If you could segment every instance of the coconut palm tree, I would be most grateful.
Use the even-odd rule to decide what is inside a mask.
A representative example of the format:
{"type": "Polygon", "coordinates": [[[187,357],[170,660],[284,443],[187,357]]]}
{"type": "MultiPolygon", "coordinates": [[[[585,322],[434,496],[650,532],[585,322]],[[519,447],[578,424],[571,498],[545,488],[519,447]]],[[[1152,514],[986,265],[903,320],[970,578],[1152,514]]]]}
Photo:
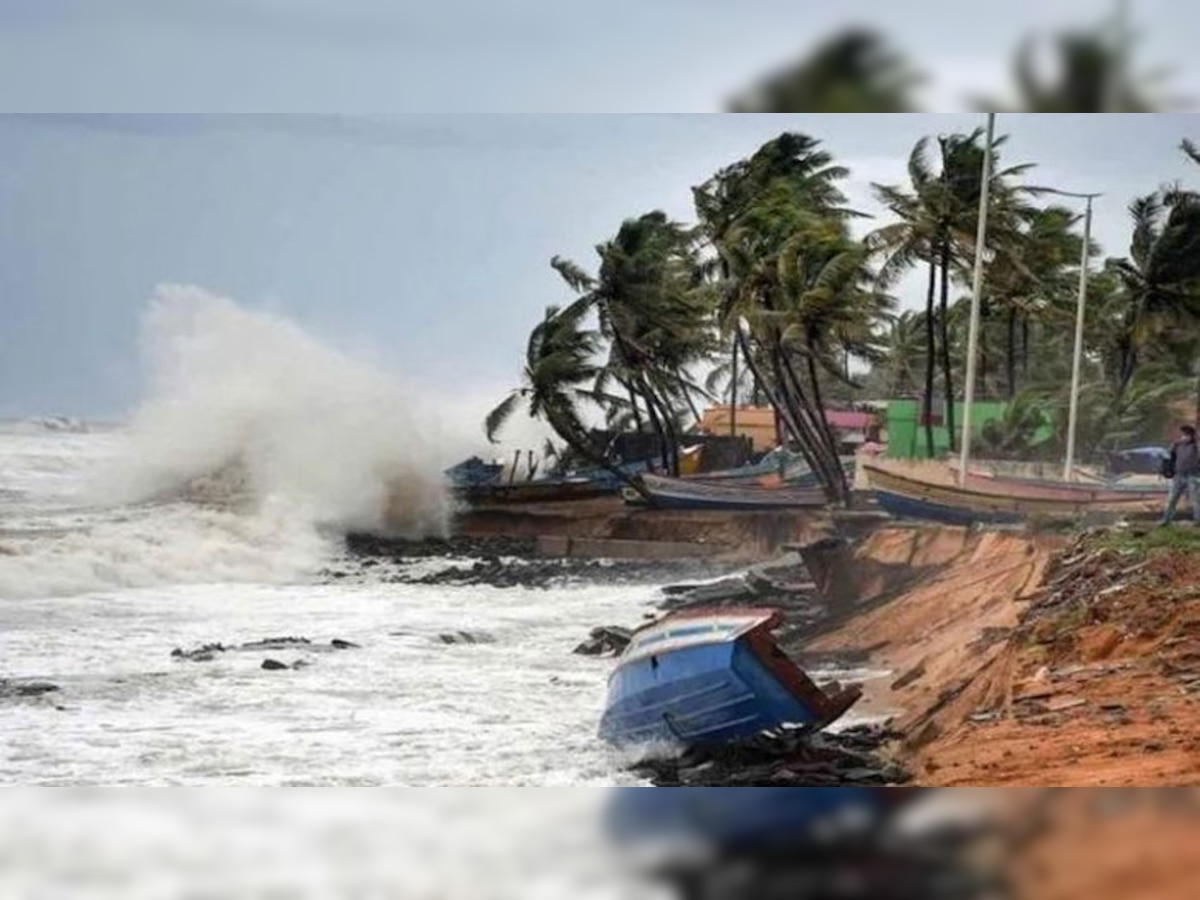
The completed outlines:
{"type": "Polygon", "coordinates": [[[524,405],[530,417],[545,421],[574,454],[613,473],[626,482],[631,480],[595,447],[583,419],[586,406],[619,403],[620,398],[598,394],[593,387],[599,369],[597,358],[599,335],[583,325],[588,312],[585,305],[574,304],[566,308],[549,307],[529,336],[521,386],[515,389],[487,415],[484,425],[488,440],[494,442],[505,424],[524,405]]]}
{"type": "Polygon", "coordinates": [[[908,112],[913,110],[912,91],[922,80],[911,68],[905,58],[891,49],[880,33],[860,28],[851,28],[834,35],[821,43],[804,59],[765,78],[750,91],[732,100],[729,105],[729,112],[745,113],[832,112],[841,113],[884,112],[908,112]]]}
{"type": "Polygon", "coordinates": [[[1073,211],[1060,207],[1050,206],[1031,210],[1010,234],[1010,239],[990,269],[986,287],[989,306],[997,309],[1005,318],[1004,347],[1005,370],[1004,393],[1010,401],[1018,394],[1018,357],[1024,355],[1023,371],[1028,372],[1030,321],[1053,316],[1060,309],[1072,314],[1063,318],[1060,324],[1069,329],[1072,321],[1082,238],[1070,231],[1079,218],[1073,211]],[[1018,337],[1023,347],[1022,353],[1018,353],[1018,337]]]}
{"type": "Polygon", "coordinates": [[[1168,197],[1157,192],[1137,199],[1130,206],[1133,228],[1129,258],[1114,261],[1112,268],[1120,283],[1123,310],[1118,335],[1119,359],[1117,377],[1118,394],[1123,393],[1129,385],[1139,364],[1151,348],[1196,348],[1194,330],[1200,318],[1200,197],[1177,191],[1168,197]]]}
{"type": "MultiPolygon", "coordinates": [[[[890,286],[915,265],[924,264],[928,269],[925,310],[926,344],[925,391],[923,401],[927,453],[933,454],[932,410],[937,363],[940,359],[947,425],[952,449],[955,443],[954,412],[955,389],[953,375],[949,293],[952,278],[966,278],[974,252],[979,205],[982,189],[983,129],[971,133],[942,136],[937,139],[938,170],[933,169],[930,138],[922,138],[913,148],[908,161],[909,187],[873,184],[877,198],[900,220],[875,230],[867,239],[867,246],[884,258],[879,272],[882,285],[890,286]],[[935,298],[940,279],[940,300],[935,314],[935,298]]],[[[1031,168],[1028,164],[993,171],[989,197],[989,247],[1002,251],[1010,245],[1028,209],[1023,199],[1027,189],[1013,186],[1011,180],[1031,168]]],[[[993,154],[1008,140],[1003,136],[994,139],[993,154]]]]}
{"type": "Polygon", "coordinates": [[[595,391],[606,395],[614,382],[624,390],[633,417],[639,425],[642,411],[659,438],[665,470],[678,474],[679,421],[684,410],[699,419],[694,397],[708,395],[690,374],[690,368],[708,356],[713,347],[711,321],[714,293],[702,278],[696,241],[693,232],[656,211],[624,222],[615,237],[596,248],[601,264],[594,278],[573,262],[554,257],[552,265],[581,298],[576,302],[598,315],[600,337],[609,345],[607,362],[597,373],[595,391]]]}

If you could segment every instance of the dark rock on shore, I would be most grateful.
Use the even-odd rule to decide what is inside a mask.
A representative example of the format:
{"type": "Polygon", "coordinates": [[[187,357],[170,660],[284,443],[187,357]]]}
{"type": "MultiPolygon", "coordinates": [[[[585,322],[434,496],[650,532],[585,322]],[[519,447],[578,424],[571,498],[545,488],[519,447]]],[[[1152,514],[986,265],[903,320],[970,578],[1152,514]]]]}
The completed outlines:
{"type": "Polygon", "coordinates": [[[418,539],[392,538],[360,533],[346,535],[346,547],[350,555],[375,559],[401,560],[436,557],[508,557],[529,558],[536,555],[537,543],[535,538],[500,536],[467,536],[461,535],[445,538],[422,538],[418,539]]]}
{"type": "Polygon", "coordinates": [[[740,743],[688,751],[678,758],[648,760],[635,765],[633,770],[656,786],[689,787],[746,787],[883,786],[904,784],[912,779],[909,773],[880,754],[882,747],[899,736],[885,727],[864,725],[850,728],[838,733],[765,735],[740,743]]]}
{"type": "MultiPolygon", "coordinates": [[[[309,652],[327,652],[350,649],[360,649],[360,645],[336,637],[327,644],[314,644],[309,638],[297,636],[283,636],[266,638],[234,645],[227,645],[220,643],[207,643],[191,649],[174,648],[171,652],[171,657],[178,661],[203,662],[211,662],[220,654],[235,652],[257,652],[275,650],[293,650],[309,652]]],[[[262,668],[272,669],[276,667],[265,664],[278,662],[268,658],[262,668]]],[[[302,660],[294,668],[309,663],[302,660]]]]}
{"type": "Polygon", "coordinates": [[[225,652],[230,649],[219,643],[209,643],[186,651],[180,648],[175,648],[171,653],[172,658],[196,662],[206,662],[211,661],[215,658],[215,654],[225,652]]]}
{"type": "Polygon", "coordinates": [[[49,682],[0,679],[0,699],[19,698],[33,698],[60,691],[60,686],[49,682]]]}
{"type": "Polygon", "coordinates": [[[439,634],[439,638],[443,644],[492,644],[497,641],[492,635],[482,632],[475,632],[459,631],[459,632],[439,634]]]}
{"type": "MultiPolygon", "coordinates": [[[[359,576],[382,582],[429,585],[551,588],[573,583],[624,584],[657,584],[681,578],[707,578],[730,571],[730,566],[703,560],[638,561],[539,557],[536,539],[500,536],[433,538],[414,540],[357,534],[348,536],[346,565],[360,567],[359,576]],[[430,558],[471,561],[430,573],[410,574],[403,570],[403,564],[430,558]],[[400,564],[400,571],[381,568],[381,563],[400,564]]],[[[341,579],[347,576],[343,568],[331,568],[322,573],[325,578],[341,579]]]]}
{"type": "Polygon", "coordinates": [[[275,659],[267,658],[261,663],[261,667],[263,670],[272,671],[287,670],[291,668],[290,666],[275,659]]]}
{"type": "Polygon", "coordinates": [[[577,646],[573,652],[578,655],[599,656],[607,654],[618,655],[623,652],[630,642],[632,635],[632,630],[618,626],[603,626],[592,629],[589,639],[577,646]]]}

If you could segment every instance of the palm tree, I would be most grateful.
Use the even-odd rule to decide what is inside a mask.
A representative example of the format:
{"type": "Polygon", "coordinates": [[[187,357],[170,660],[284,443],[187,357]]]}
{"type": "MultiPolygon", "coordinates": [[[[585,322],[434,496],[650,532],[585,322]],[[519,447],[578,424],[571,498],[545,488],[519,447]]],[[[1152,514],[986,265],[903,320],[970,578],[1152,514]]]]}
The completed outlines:
{"type": "Polygon", "coordinates": [[[764,79],[755,88],[730,102],[728,111],[738,113],[830,112],[844,113],[912,111],[911,90],[923,80],[913,72],[904,58],[889,48],[884,38],[876,32],[852,27],[823,41],[805,59],[764,79]]]}
{"type": "Polygon", "coordinates": [[[551,264],[580,296],[578,304],[598,314],[600,336],[609,344],[608,362],[597,372],[595,391],[605,394],[614,382],[620,385],[628,398],[629,408],[640,429],[642,410],[659,438],[664,469],[678,474],[679,422],[683,410],[700,417],[693,398],[708,395],[689,373],[691,367],[708,356],[712,348],[711,318],[714,294],[703,281],[693,232],[656,211],[624,222],[615,237],[596,248],[601,263],[595,278],[574,263],[555,257],[551,264]]]}
{"type": "Polygon", "coordinates": [[[1113,270],[1120,282],[1123,310],[1118,337],[1119,362],[1117,376],[1118,395],[1123,394],[1148,350],[1155,347],[1171,350],[1185,348],[1194,355],[1197,344],[1193,334],[1200,317],[1200,197],[1183,192],[1175,192],[1168,197],[1158,192],[1137,199],[1129,206],[1134,225],[1129,258],[1114,261],[1113,270]]]}
{"type": "MultiPolygon", "coordinates": [[[[1040,42],[1029,38],[1018,48],[1014,61],[1014,75],[1018,96],[1016,110],[1037,113],[1145,113],[1162,111],[1172,105],[1157,89],[1163,73],[1133,74],[1130,62],[1130,42],[1123,22],[1116,25],[1106,23],[1088,30],[1063,32],[1052,37],[1057,77],[1051,80],[1044,79],[1036,62],[1040,42]]],[[[982,107],[999,111],[1004,105],[993,101],[984,101],[982,107]]]]}
{"type": "Polygon", "coordinates": [[[531,417],[545,421],[565,444],[578,456],[613,473],[629,484],[631,479],[597,450],[583,421],[582,404],[619,402],[619,398],[600,395],[592,388],[599,370],[597,363],[598,333],[583,327],[588,308],[578,303],[564,309],[548,307],[542,320],[532,331],[528,340],[522,385],[515,389],[488,414],[485,420],[485,432],[489,441],[495,442],[500,431],[523,404],[531,417]]]}
{"type": "Polygon", "coordinates": [[[847,209],[838,182],[848,174],[808,136],[786,134],[767,144],[751,157],[724,169],[694,192],[698,212],[707,237],[716,250],[722,297],[719,319],[724,334],[734,339],[740,356],[822,484],[831,502],[845,502],[850,495],[825,419],[819,387],[797,373],[797,343],[787,339],[789,304],[796,299],[785,285],[789,266],[796,266],[808,244],[815,244],[822,233],[845,236],[846,222],[857,213],[847,209]]]}
{"type": "MultiPolygon", "coordinates": [[[[978,129],[968,135],[956,134],[938,138],[939,170],[935,173],[930,157],[930,139],[922,138],[914,147],[908,160],[909,188],[874,184],[876,195],[900,220],[868,235],[868,246],[885,257],[879,275],[886,287],[917,263],[929,267],[925,312],[926,340],[925,394],[923,400],[927,453],[933,454],[932,411],[936,363],[940,359],[946,419],[952,450],[956,443],[954,416],[955,387],[953,375],[949,293],[952,277],[966,279],[974,249],[979,204],[982,191],[983,129],[978,129]],[[940,302],[935,316],[934,299],[940,279],[940,302]]],[[[1009,180],[1029,170],[1029,164],[994,171],[989,197],[989,245],[993,248],[1008,248],[1029,210],[1021,198],[1028,189],[1011,186],[1009,180]]],[[[993,156],[1008,138],[1001,136],[993,143],[993,156]]]]}
{"type": "MultiPolygon", "coordinates": [[[[825,409],[820,374],[822,370],[834,379],[853,384],[845,359],[852,354],[873,362],[881,356],[874,333],[877,324],[888,316],[893,300],[874,287],[874,275],[868,268],[869,250],[861,243],[851,239],[844,221],[816,220],[809,227],[796,232],[780,250],[778,280],[783,299],[781,319],[785,326],[782,339],[785,346],[803,357],[807,371],[807,387],[811,388],[816,408],[825,409]]],[[[822,414],[822,433],[832,454],[838,453],[835,439],[822,414]]]]}
{"type": "Polygon", "coordinates": [[[926,300],[922,322],[925,332],[925,347],[924,388],[922,398],[922,416],[925,426],[927,455],[932,457],[934,450],[932,415],[935,362],[935,318],[934,305],[936,293],[937,261],[935,250],[938,231],[935,196],[940,190],[928,156],[929,138],[922,138],[914,146],[908,161],[909,191],[897,186],[872,184],[877,197],[900,220],[875,230],[867,238],[867,246],[885,257],[878,274],[880,283],[885,288],[893,285],[913,266],[924,263],[928,268],[926,300]]]}
{"type": "MultiPolygon", "coordinates": [[[[1078,276],[1077,268],[1082,240],[1070,231],[1079,217],[1066,208],[1052,206],[1030,211],[1023,222],[1019,222],[989,271],[987,299],[1004,314],[1006,327],[1004,347],[1005,369],[1004,392],[1010,401],[1018,394],[1018,337],[1022,339],[1024,371],[1028,372],[1029,334],[1030,321],[1049,315],[1059,307],[1074,307],[1074,291],[1078,276]]],[[[1070,328],[1070,321],[1063,321],[1064,327],[1070,328]]]]}

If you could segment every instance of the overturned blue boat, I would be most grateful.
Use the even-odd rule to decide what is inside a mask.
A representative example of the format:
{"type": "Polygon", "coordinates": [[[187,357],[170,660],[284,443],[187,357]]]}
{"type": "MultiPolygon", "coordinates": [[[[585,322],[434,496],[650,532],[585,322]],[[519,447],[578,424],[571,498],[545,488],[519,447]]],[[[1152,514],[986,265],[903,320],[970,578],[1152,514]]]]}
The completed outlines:
{"type": "Polygon", "coordinates": [[[610,678],[607,705],[600,724],[600,738],[616,746],[666,743],[688,747],[718,744],[786,728],[820,730],[842,716],[861,697],[861,689],[853,686],[829,695],[814,683],[776,644],[770,633],[784,621],[782,612],[771,609],[691,610],[674,613],[636,632],[610,678]]]}

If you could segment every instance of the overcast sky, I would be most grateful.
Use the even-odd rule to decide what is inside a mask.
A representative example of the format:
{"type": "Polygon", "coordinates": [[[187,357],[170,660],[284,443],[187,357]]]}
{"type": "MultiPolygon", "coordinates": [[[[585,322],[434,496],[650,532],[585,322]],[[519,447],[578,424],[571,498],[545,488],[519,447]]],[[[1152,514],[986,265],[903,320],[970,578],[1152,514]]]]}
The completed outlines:
{"type": "MultiPolygon", "coordinates": [[[[595,244],[613,233],[623,219],[660,207],[679,219],[691,219],[690,187],[787,128],[814,134],[854,173],[848,189],[858,207],[877,214],[869,184],[902,180],[908,151],[919,136],[972,128],[981,116],[705,116],[95,117],[0,116],[0,414],[117,415],[131,408],[138,396],[137,324],[157,283],[191,283],[293,319],[327,341],[450,396],[495,396],[517,379],[524,338],[544,307],[569,296],[547,261],[557,252],[593,268],[595,244]]],[[[1128,240],[1125,207],[1130,198],[1171,180],[1200,181],[1195,168],[1176,149],[1181,137],[1200,135],[1189,116],[1093,117],[1000,116],[1000,131],[1012,134],[1005,162],[1037,161],[1029,180],[1070,190],[1107,192],[1097,206],[1096,235],[1110,253],[1125,253],[1128,240]]],[[[910,306],[920,302],[919,279],[902,298],[910,306]]]]}
{"type": "MultiPolygon", "coordinates": [[[[925,100],[936,112],[966,108],[967,98],[1008,85],[1013,50],[1026,36],[1099,25],[1122,0],[1008,0],[1002,3],[965,3],[961,0],[848,0],[830,4],[792,0],[607,0],[595,4],[554,0],[47,0],[0,0],[0,109],[30,111],[375,112],[516,111],[714,111],[766,70],[790,61],[832,33],[852,24],[876,27],[929,78],[925,100]]],[[[1198,96],[1194,44],[1200,25],[1200,5],[1172,0],[1127,0],[1136,41],[1132,71],[1171,66],[1171,90],[1198,96]]]]}

